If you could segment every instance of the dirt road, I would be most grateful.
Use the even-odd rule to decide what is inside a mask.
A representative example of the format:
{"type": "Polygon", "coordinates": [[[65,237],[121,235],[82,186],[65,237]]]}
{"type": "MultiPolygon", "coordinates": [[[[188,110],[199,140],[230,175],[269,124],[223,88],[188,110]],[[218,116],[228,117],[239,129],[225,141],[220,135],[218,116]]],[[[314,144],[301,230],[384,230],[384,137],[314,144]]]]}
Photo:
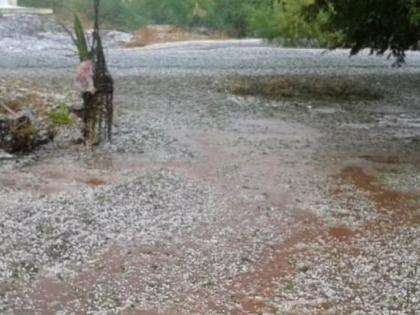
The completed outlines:
{"type": "MultiPolygon", "coordinates": [[[[90,152],[81,147],[58,148],[53,144],[17,161],[2,161],[0,181],[0,312],[9,314],[416,314],[420,312],[420,277],[419,272],[420,220],[420,109],[419,105],[420,55],[410,54],[404,69],[393,69],[385,58],[362,55],[349,60],[344,50],[325,54],[318,50],[293,50],[274,48],[257,41],[192,43],[128,50],[111,50],[109,56],[116,82],[117,124],[113,143],[90,152]],[[256,82],[268,77],[274,80],[302,80],[312,85],[343,81],[360,82],[379,95],[374,99],[338,97],[337,93],[321,99],[295,96],[268,99],[257,95],[235,95],[227,87],[231,81],[256,82]]],[[[71,97],[73,59],[59,54],[48,60],[44,58],[48,52],[39,52],[34,56],[20,54],[13,66],[2,64],[2,78],[24,88],[49,88],[71,97]]]]}

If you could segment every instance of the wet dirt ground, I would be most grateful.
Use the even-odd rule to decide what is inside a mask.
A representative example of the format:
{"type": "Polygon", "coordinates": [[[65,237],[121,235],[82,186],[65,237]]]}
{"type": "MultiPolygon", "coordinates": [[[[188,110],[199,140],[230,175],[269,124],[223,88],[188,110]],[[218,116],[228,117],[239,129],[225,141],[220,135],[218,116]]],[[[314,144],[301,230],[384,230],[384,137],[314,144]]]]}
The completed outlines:
{"type": "MultiPolygon", "coordinates": [[[[132,200],[120,211],[142,212],[142,202],[162,210],[157,219],[163,228],[146,239],[148,225],[140,223],[139,230],[121,226],[86,254],[74,246],[71,251],[77,258],[66,261],[61,251],[51,260],[36,260],[36,271],[26,269],[12,277],[3,272],[0,280],[0,310],[12,314],[319,314],[416,314],[420,312],[419,254],[420,234],[420,140],[419,74],[415,66],[405,71],[389,68],[374,57],[364,56],[345,69],[336,69],[335,79],[361,77],[384,94],[379,100],[336,100],[268,99],[257,96],[241,96],[230,94],[223,88],[225,80],[245,76],[228,70],[228,75],[199,74],[163,73],[161,68],[141,75],[116,69],[116,93],[117,121],[113,143],[91,152],[80,146],[61,148],[51,145],[28,157],[4,164],[0,178],[1,201],[5,213],[37,202],[37,209],[55,209],[57,203],[75,199],[75,217],[84,206],[96,216],[111,207],[100,199],[90,199],[91,192],[132,200]],[[133,186],[137,179],[162,173],[156,183],[151,180],[146,201],[133,186]],[[196,197],[176,184],[167,184],[167,172],[201,191],[196,197]],[[358,63],[367,64],[369,59],[376,68],[359,74],[358,63]],[[190,221],[189,208],[194,202],[204,205],[190,221]],[[186,211],[172,216],[172,203],[186,211]],[[166,203],[166,194],[171,194],[175,195],[166,203]]],[[[65,71],[45,75],[20,71],[13,74],[36,81],[59,82],[64,86],[71,83],[71,75],[65,71]]],[[[292,73],[310,80],[332,79],[327,65],[318,72],[292,73]]],[[[296,63],[301,59],[304,64],[307,56],[296,53],[296,63]]],[[[170,47],[169,56],[186,49],[182,46],[180,51],[170,47]]],[[[241,47],[243,53],[254,51],[253,47],[241,47]]],[[[288,75],[285,69],[278,71],[280,78],[288,75]]],[[[2,248],[1,255],[8,255],[7,249],[2,248]]],[[[208,44],[205,49],[219,49],[208,44]]]]}

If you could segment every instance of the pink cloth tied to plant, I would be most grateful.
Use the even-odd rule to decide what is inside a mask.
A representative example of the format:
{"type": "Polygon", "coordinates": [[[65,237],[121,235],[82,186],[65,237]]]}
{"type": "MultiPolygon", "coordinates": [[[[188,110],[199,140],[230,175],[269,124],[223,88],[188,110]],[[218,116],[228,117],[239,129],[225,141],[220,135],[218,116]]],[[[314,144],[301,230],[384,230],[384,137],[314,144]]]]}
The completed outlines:
{"type": "Polygon", "coordinates": [[[96,91],[94,84],[93,76],[94,72],[94,67],[92,61],[88,60],[81,63],[79,65],[77,69],[77,74],[76,81],[79,87],[82,92],[88,92],[92,94],[94,94],[96,91]]]}

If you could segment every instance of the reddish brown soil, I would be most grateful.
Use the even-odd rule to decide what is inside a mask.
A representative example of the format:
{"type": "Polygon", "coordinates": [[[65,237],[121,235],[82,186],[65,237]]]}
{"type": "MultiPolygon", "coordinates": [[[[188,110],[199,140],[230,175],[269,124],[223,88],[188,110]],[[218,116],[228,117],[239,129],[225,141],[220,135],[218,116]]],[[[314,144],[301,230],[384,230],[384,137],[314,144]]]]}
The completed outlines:
{"type": "Polygon", "coordinates": [[[179,27],[165,26],[149,26],[142,29],[135,34],[133,40],[126,47],[142,47],[154,44],[163,43],[175,42],[205,40],[218,40],[225,39],[228,37],[226,35],[220,32],[213,32],[207,35],[199,34],[195,33],[179,27]]]}
{"type": "Polygon", "coordinates": [[[106,181],[98,178],[92,178],[88,180],[87,181],[86,183],[90,186],[93,187],[98,187],[106,185],[106,181]]]}
{"type": "MultiPolygon", "coordinates": [[[[213,297],[205,290],[198,292],[200,299],[195,300],[196,305],[189,305],[190,309],[195,309],[197,314],[205,314],[206,311],[218,314],[274,314],[275,310],[268,304],[276,295],[277,283],[301,271],[294,263],[296,255],[305,255],[310,258],[313,254],[307,245],[304,250],[298,244],[308,244],[322,240],[327,248],[333,249],[344,244],[348,244],[352,238],[363,236],[366,230],[376,229],[379,222],[372,222],[353,231],[344,225],[330,227],[308,212],[295,210],[295,218],[297,228],[287,240],[275,246],[267,246],[254,266],[252,271],[239,275],[228,285],[222,282],[218,284],[226,299],[233,299],[239,306],[234,310],[228,310],[225,306],[220,304],[220,297],[213,297]]],[[[161,265],[169,266],[175,262],[168,253],[161,250],[142,248],[127,249],[115,247],[100,256],[101,264],[90,266],[70,283],[47,277],[39,278],[33,285],[33,294],[29,297],[43,314],[54,314],[58,310],[51,302],[70,308],[75,298],[83,305],[85,297],[95,291],[95,286],[101,283],[121,282],[142,289],[142,277],[133,277],[128,280],[123,276],[128,267],[146,270],[161,265]]],[[[413,207],[412,202],[416,200],[417,194],[392,191],[385,188],[376,176],[369,172],[361,166],[344,167],[334,178],[339,182],[343,181],[354,185],[360,190],[366,192],[375,205],[378,212],[394,216],[405,224],[417,224],[420,220],[418,216],[410,217],[403,214],[413,207]]],[[[226,179],[221,176],[219,171],[232,156],[240,156],[243,152],[234,150],[214,144],[205,139],[199,139],[200,147],[206,156],[204,160],[194,163],[176,163],[156,165],[152,167],[167,167],[184,173],[190,176],[204,179],[221,188],[237,192],[239,188],[235,184],[237,178],[226,179]]],[[[254,182],[265,184],[270,203],[284,206],[290,202],[286,197],[269,189],[275,185],[276,174],[272,169],[280,170],[282,166],[275,158],[269,156],[246,160],[247,169],[254,171],[254,182]]],[[[141,310],[134,307],[123,312],[122,315],[171,315],[182,314],[182,310],[178,309],[161,312],[153,310],[141,310]]],[[[78,174],[78,180],[92,187],[106,185],[108,181],[95,176],[88,177],[84,174],[78,174]]],[[[98,171],[118,171],[120,166],[118,161],[107,161],[94,164],[98,171]]],[[[130,167],[140,172],[151,167],[124,160],[124,168],[130,167]]],[[[231,199],[231,206],[238,206],[245,210],[255,211],[255,205],[247,205],[231,199]]],[[[335,198],[342,198],[342,192],[338,189],[331,194],[335,198]]],[[[357,254],[359,249],[350,247],[344,250],[357,254]]],[[[332,306],[324,302],[319,308],[326,310],[332,306]]],[[[27,311],[17,308],[15,314],[29,314],[27,311]]],[[[397,159],[386,160],[396,164],[397,159]]],[[[176,257],[176,248],[174,252],[172,257],[176,257]]],[[[9,181],[9,185],[17,184],[9,181]]],[[[60,172],[59,177],[64,178],[60,172]]]]}

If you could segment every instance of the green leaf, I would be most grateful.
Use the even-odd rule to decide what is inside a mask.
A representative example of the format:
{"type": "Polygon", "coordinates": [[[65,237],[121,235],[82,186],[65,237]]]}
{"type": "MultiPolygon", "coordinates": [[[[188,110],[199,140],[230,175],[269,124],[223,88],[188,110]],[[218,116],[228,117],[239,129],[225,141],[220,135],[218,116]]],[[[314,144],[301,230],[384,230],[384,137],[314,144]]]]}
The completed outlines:
{"type": "Polygon", "coordinates": [[[76,37],[76,44],[79,55],[80,60],[81,62],[89,60],[91,56],[90,52],[88,48],[87,43],[85,32],[81,22],[78,16],[76,15],[75,14],[74,26],[74,30],[76,37]]]}

